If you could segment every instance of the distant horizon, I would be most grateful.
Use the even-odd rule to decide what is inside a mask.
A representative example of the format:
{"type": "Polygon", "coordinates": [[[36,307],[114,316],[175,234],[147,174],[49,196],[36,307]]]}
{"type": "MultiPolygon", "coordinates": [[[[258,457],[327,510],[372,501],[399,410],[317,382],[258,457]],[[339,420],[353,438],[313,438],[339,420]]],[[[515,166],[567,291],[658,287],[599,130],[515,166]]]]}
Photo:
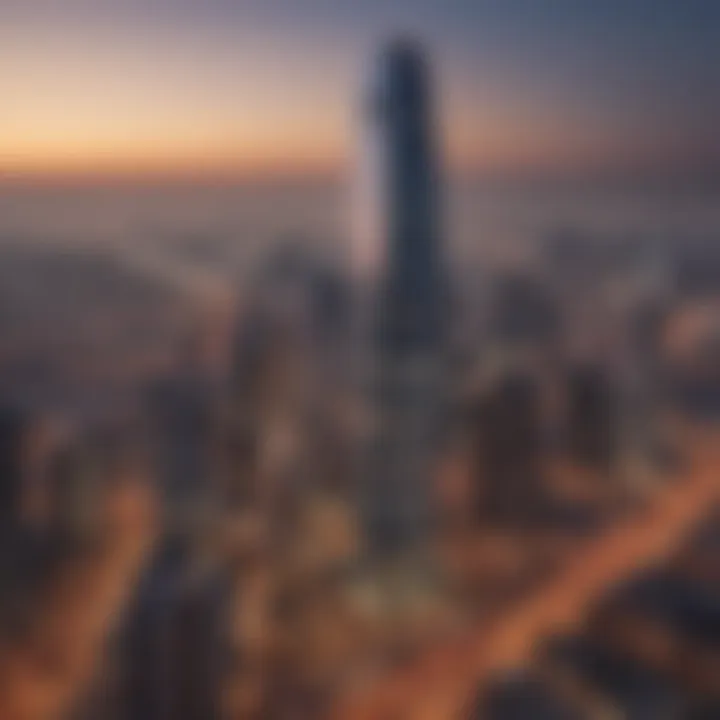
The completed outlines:
{"type": "MultiPolygon", "coordinates": [[[[301,151],[263,155],[259,147],[253,156],[247,157],[229,151],[225,157],[219,151],[205,157],[200,154],[167,154],[158,156],[120,153],[95,156],[72,155],[63,161],[56,158],[24,158],[0,152],[0,185],[10,182],[139,181],[181,182],[194,181],[223,182],[310,179],[341,179],[351,177],[356,169],[358,150],[346,148],[342,151],[323,153],[301,151]]],[[[594,152],[590,149],[558,151],[521,148],[512,156],[499,149],[467,156],[446,150],[452,143],[452,133],[445,133],[442,171],[449,177],[462,177],[517,182],[535,181],[630,182],[671,184],[716,185],[720,182],[720,157],[698,151],[684,155],[681,150],[670,147],[662,154],[637,152],[633,155],[616,152],[594,152]]]]}
{"type": "MultiPolygon", "coordinates": [[[[335,185],[352,184],[355,170],[350,162],[311,165],[265,166],[245,167],[241,165],[194,167],[190,165],[135,167],[82,167],[70,169],[52,168],[3,168],[0,163],[0,188],[70,186],[164,186],[181,185],[253,186],[282,184],[335,185]]],[[[678,169],[665,167],[657,168],[648,167],[622,168],[604,167],[570,168],[539,166],[494,167],[473,166],[448,168],[443,173],[449,183],[474,183],[491,185],[530,186],[544,185],[551,186],[578,185],[626,188],[671,189],[716,192],[720,191],[720,167],[678,169]]]]}

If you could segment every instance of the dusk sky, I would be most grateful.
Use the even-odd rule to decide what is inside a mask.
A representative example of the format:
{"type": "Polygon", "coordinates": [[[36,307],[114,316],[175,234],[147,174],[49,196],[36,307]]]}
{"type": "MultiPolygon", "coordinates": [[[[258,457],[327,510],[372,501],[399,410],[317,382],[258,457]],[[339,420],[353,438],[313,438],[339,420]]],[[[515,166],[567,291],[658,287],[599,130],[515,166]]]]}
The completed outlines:
{"type": "Polygon", "coordinates": [[[432,56],[440,94],[445,142],[452,167],[482,171],[529,170],[716,172],[720,167],[720,2],[713,0],[257,0],[1,0],[0,5],[0,172],[34,172],[227,170],[247,172],[339,169],[346,165],[353,151],[362,83],[379,42],[397,31],[411,32],[425,41],[432,56]]]}

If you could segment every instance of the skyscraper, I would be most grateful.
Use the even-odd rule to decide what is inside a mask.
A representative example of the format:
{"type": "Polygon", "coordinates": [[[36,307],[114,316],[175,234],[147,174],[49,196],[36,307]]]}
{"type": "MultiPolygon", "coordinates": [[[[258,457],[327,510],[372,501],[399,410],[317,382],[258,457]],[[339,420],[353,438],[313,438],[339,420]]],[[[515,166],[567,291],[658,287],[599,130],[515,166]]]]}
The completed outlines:
{"type": "Polygon", "coordinates": [[[230,500],[237,506],[261,505],[266,511],[279,506],[308,489],[316,469],[310,455],[311,440],[317,431],[323,403],[336,391],[332,383],[338,346],[342,344],[342,284],[314,257],[297,245],[284,245],[263,263],[244,302],[235,337],[226,411],[227,487],[230,500]]]}
{"type": "Polygon", "coordinates": [[[9,406],[2,406],[0,410],[0,531],[6,534],[10,531],[16,529],[20,522],[22,512],[23,492],[23,448],[27,427],[27,421],[19,411],[9,406]]]}
{"type": "Polygon", "coordinates": [[[371,203],[363,207],[361,253],[374,266],[370,278],[365,328],[368,353],[367,391],[371,400],[370,450],[362,480],[363,507],[366,536],[371,552],[393,552],[424,544],[432,521],[432,485],[440,425],[445,286],[441,256],[438,208],[439,183],[427,62],[419,45],[401,39],[390,44],[381,56],[369,102],[370,145],[366,149],[370,172],[365,178],[371,203]]]}
{"type": "Polygon", "coordinates": [[[478,492],[478,515],[481,520],[496,523],[528,521],[541,495],[542,475],[541,450],[541,423],[540,390],[533,377],[522,374],[511,374],[504,378],[483,397],[476,409],[473,425],[474,445],[478,492]]]}
{"type": "Polygon", "coordinates": [[[156,473],[164,500],[164,523],[166,532],[191,535],[199,528],[198,524],[206,515],[213,496],[213,466],[214,396],[212,382],[201,372],[193,368],[183,369],[173,374],[156,380],[147,390],[146,398],[148,426],[156,473]]]}
{"type": "Polygon", "coordinates": [[[212,720],[221,717],[220,695],[225,649],[225,616],[229,597],[223,573],[192,566],[180,548],[168,546],[161,548],[143,580],[127,618],[116,652],[119,716],[123,720],[212,720]]]}
{"type": "Polygon", "coordinates": [[[614,459],[615,444],[616,408],[612,384],[603,369],[594,365],[575,368],[569,377],[569,442],[571,455],[579,462],[607,474],[611,471],[614,459]]]}

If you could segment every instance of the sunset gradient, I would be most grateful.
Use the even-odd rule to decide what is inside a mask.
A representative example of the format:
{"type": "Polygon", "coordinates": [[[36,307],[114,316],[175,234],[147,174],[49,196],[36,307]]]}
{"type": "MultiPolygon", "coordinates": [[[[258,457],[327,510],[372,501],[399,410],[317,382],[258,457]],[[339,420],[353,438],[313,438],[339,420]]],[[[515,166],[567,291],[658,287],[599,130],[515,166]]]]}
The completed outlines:
{"type": "Polygon", "coordinates": [[[357,93],[377,41],[401,28],[428,40],[441,79],[443,136],[451,167],[478,171],[649,171],[713,174],[720,165],[715,129],[720,121],[720,94],[712,77],[718,61],[720,17],[714,3],[700,1],[556,2],[540,15],[528,0],[475,3],[462,0],[408,0],[391,4],[276,0],[261,2],[161,0],[151,3],[98,0],[12,0],[0,6],[0,98],[0,174],[53,173],[201,173],[324,172],[344,169],[351,159],[359,113],[357,93]]]}

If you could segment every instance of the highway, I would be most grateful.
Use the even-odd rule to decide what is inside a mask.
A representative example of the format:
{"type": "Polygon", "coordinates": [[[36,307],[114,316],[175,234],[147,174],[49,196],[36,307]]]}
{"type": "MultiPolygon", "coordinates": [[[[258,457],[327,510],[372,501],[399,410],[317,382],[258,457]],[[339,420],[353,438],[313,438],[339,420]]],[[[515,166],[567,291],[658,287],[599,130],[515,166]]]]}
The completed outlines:
{"type": "Polygon", "coordinates": [[[685,475],[658,490],[652,500],[640,513],[627,516],[573,555],[563,568],[489,624],[484,624],[464,639],[433,650],[408,667],[389,675],[370,687],[338,703],[330,716],[339,720],[449,720],[469,717],[469,704],[484,684],[503,671],[521,666],[530,660],[539,641],[551,634],[570,630],[583,620],[591,605],[609,586],[631,576],[638,569],[660,563],[675,551],[682,540],[720,498],[720,446],[716,433],[696,431],[689,440],[692,450],[685,475]]]}

